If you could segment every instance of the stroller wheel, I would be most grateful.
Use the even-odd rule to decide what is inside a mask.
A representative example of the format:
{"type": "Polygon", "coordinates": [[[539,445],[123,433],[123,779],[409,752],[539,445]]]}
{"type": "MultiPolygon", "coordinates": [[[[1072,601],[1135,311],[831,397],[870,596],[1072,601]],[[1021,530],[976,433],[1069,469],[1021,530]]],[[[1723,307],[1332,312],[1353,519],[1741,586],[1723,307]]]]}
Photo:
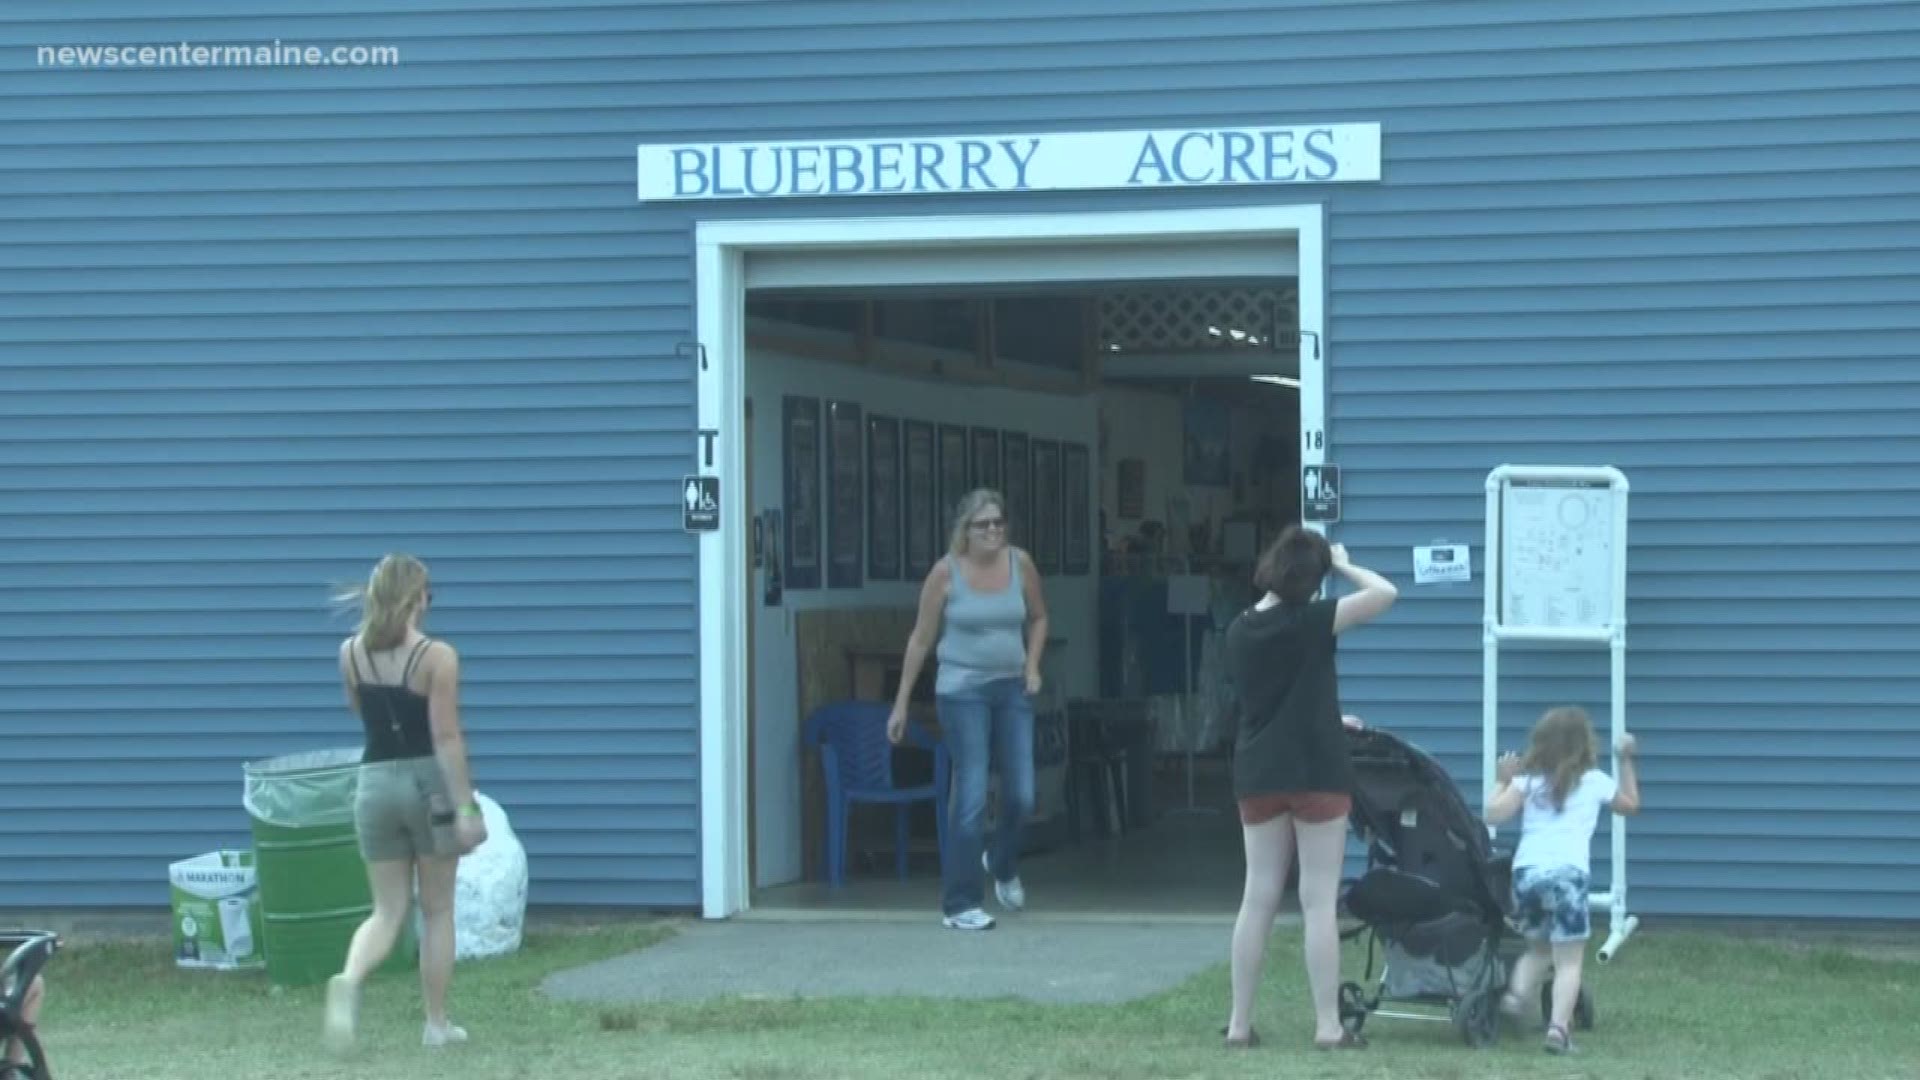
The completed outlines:
{"type": "Polygon", "coordinates": [[[1477,1049],[1491,1046],[1498,1038],[1500,1021],[1497,1005],[1500,989],[1471,991],[1453,1004],[1450,1011],[1454,1028],[1468,1045],[1477,1049]]]}
{"type": "Polygon", "coordinates": [[[1340,1022],[1343,1030],[1358,1035],[1364,1026],[1368,1015],[1363,989],[1355,982],[1345,982],[1340,986],[1338,994],[1338,1005],[1340,1022]]]}
{"type": "MultiPolygon", "coordinates": [[[[1582,987],[1576,1000],[1573,1026],[1576,1031],[1592,1031],[1596,1020],[1596,1008],[1590,988],[1582,987]]],[[[1551,981],[1541,988],[1541,1013],[1543,1025],[1550,1025],[1552,1021],[1551,981]]]]}

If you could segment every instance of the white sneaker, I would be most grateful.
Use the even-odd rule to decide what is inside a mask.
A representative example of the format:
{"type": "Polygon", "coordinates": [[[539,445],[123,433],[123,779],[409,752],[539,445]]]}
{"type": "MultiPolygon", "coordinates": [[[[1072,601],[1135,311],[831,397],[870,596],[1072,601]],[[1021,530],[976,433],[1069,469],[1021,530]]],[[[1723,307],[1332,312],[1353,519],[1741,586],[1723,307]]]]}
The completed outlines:
{"type": "Polygon", "coordinates": [[[943,925],[948,928],[967,931],[979,931],[990,930],[995,927],[995,920],[982,909],[974,908],[952,915],[948,915],[943,918],[943,925]]]}
{"type": "Polygon", "coordinates": [[[341,974],[329,979],[326,987],[323,1035],[325,1043],[334,1051],[344,1051],[354,1043],[357,1006],[357,988],[341,974]]]}
{"type": "MultiPolygon", "coordinates": [[[[1023,885],[1019,877],[1015,876],[1007,881],[994,880],[995,895],[1003,909],[1010,911],[1018,911],[1023,909],[1026,901],[1023,885]]],[[[983,852],[982,861],[983,869],[992,877],[989,853],[983,852]]]]}
{"type": "Polygon", "coordinates": [[[436,1048],[467,1042],[468,1035],[464,1029],[449,1023],[443,1026],[427,1024],[423,1032],[423,1047],[436,1048]]]}

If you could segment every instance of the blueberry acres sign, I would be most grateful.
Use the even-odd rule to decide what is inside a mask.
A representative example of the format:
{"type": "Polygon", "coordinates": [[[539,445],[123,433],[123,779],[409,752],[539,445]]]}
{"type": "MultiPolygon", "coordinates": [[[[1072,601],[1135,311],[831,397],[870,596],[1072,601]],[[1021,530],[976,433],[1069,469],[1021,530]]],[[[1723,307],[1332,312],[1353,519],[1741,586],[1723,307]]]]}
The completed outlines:
{"type": "Polygon", "coordinates": [[[756,143],[699,143],[644,145],[637,148],[638,198],[642,202],[904,194],[984,193],[1378,181],[1381,177],[1381,127],[1377,122],[1294,126],[940,137],[854,138],[756,143]]]}

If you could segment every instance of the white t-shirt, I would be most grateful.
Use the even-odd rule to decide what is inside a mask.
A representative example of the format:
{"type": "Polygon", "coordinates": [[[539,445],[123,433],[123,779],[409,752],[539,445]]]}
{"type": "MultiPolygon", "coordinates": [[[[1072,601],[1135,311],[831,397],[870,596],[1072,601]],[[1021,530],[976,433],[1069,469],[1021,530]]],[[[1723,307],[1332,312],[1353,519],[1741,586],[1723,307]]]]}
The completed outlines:
{"type": "Polygon", "coordinates": [[[1616,780],[1598,769],[1588,771],[1566,798],[1562,809],[1555,810],[1550,778],[1528,775],[1515,777],[1513,787],[1522,794],[1521,837],[1513,862],[1513,869],[1571,867],[1588,874],[1591,839],[1601,814],[1618,792],[1616,780]]]}

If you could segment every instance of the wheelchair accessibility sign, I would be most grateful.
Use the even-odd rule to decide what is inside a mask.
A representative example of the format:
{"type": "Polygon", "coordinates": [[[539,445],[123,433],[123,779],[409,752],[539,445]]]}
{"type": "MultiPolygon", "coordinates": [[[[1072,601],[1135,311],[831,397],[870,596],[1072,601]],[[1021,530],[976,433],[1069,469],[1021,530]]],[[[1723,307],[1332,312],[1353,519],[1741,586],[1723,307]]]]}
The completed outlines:
{"type": "Polygon", "coordinates": [[[1336,523],[1341,520],[1341,482],[1339,466],[1330,464],[1304,465],[1302,472],[1302,521],[1336,523]]]}
{"type": "Polygon", "coordinates": [[[689,475],[684,478],[682,492],[683,518],[683,530],[687,532],[705,532],[716,531],[720,524],[719,495],[719,481],[717,476],[689,475]]]}

